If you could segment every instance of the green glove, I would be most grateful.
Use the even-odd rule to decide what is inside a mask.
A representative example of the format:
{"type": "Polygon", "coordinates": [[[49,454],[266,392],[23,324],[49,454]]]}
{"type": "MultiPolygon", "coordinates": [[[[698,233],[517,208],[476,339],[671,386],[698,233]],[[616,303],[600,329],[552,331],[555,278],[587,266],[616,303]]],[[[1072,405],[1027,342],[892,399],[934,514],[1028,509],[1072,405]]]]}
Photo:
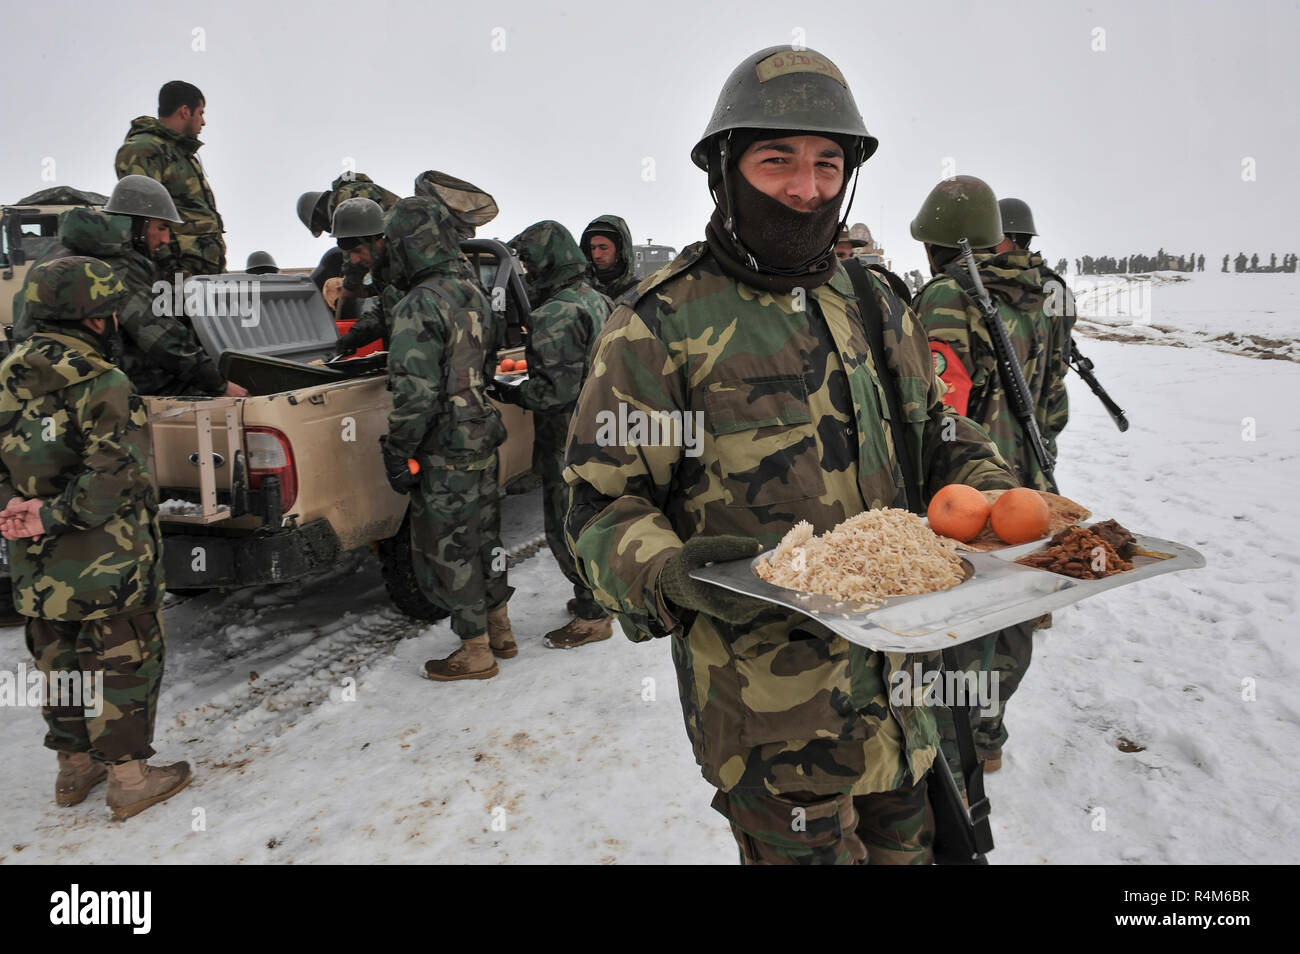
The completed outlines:
{"type": "Polygon", "coordinates": [[[754,538],[734,535],[692,537],[680,551],[665,563],[658,576],[658,586],[662,595],[676,606],[697,611],[733,624],[747,623],[772,605],[764,601],[692,579],[690,572],[707,564],[755,557],[763,550],[760,542],[754,538]]]}

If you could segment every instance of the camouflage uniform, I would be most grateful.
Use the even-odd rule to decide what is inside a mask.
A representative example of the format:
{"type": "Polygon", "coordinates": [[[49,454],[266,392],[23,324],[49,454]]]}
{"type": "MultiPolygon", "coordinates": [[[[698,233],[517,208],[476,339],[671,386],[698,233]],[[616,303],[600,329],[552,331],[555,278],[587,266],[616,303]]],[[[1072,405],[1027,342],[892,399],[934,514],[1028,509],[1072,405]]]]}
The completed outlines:
{"type": "Polygon", "coordinates": [[[510,243],[527,270],[531,310],[526,350],[528,378],[520,388],[520,406],[534,412],[533,468],[542,479],[545,532],[549,547],[566,578],[573,584],[577,615],[587,620],[605,616],[576,567],[565,536],[564,521],[568,505],[568,490],[563,475],[566,441],[574,408],[587,374],[593,344],[609,313],[606,301],[585,279],[587,263],[568,230],[555,221],[542,221],[521,232],[510,243]]]}
{"type": "Polygon", "coordinates": [[[197,154],[202,142],[196,138],[172,129],[153,116],[141,116],[132,121],[126,139],[116,154],[115,167],[118,178],[133,174],[140,174],[156,180],[166,187],[185,223],[172,227],[171,260],[168,264],[188,277],[205,274],[220,274],[226,272],[226,250],[223,236],[224,226],[216,207],[214,196],[197,154]]]}
{"type": "Polygon", "coordinates": [[[386,441],[390,453],[420,462],[419,488],[411,493],[410,520],[415,575],[426,598],[451,613],[451,629],[464,640],[485,635],[488,612],[506,604],[512,591],[507,583],[504,550],[501,545],[496,449],[506,436],[499,413],[484,394],[496,362],[500,325],[481,289],[461,278],[458,246],[446,208],[427,197],[402,199],[388,215],[385,237],[394,286],[408,291],[393,310],[393,334],[388,369],[393,402],[386,441]]]}
{"type": "Polygon", "coordinates": [[[33,270],[37,280],[27,285],[27,312],[38,328],[0,367],[0,502],[18,495],[45,501],[39,512],[44,536],[9,541],[16,607],[27,618],[26,644],[44,674],[63,672],[103,673],[103,710],[97,717],[77,706],[46,706],[47,747],[64,752],[90,752],[97,761],[116,764],[149,757],[164,658],[164,639],[159,610],[164,590],[156,497],[148,477],[144,441],[146,410],[124,374],[105,358],[99,338],[77,323],[55,317],[70,302],[83,317],[109,317],[127,293],[105,265],[90,258],[67,258],[33,270]]]}
{"type": "Polygon", "coordinates": [[[618,248],[618,260],[612,274],[602,278],[592,263],[590,271],[591,283],[594,288],[616,302],[623,294],[636,287],[639,281],[635,274],[634,259],[634,248],[630,231],[624,219],[614,215],[601,215],[588,224],[581,237],[580,244],[585,257],[591,259],[589,241],[594,233],[614,238],[618,248]]]}
{"type": "MultiPolygon", "coordinates": [[[[918,315],[929,336],[937,374],[949,388],[943,400],[987,428],[1004,458],[1011,462],[1024,486],[1055,492],[1056,484],[1042,471],[1012,411],[996,365],[992,343],[979,308],[965,293],[947,270],[927,283],[916,301],[918,315]]],[[[1014,249],[1000,254],[975,254],[981,279],[998,310],[1028,385],[1038,424],[1051,448],[1067,413],[1060,348],[1061,322],[1047,316],[1041,256],[1014,249]]],[[[997,757],[1007,737],[1004,721],[1005,706],[1018,687],[1031,661],[1034,621],[1027,621],[955,647],[952,653],[961,670],[993,672],[998,680],[999,702],[995,714],[975,720],[974,733],[976,746],[987,759],[997,757]]],[[[952,725],[945,720],[941,726],[950,760],[956,758],[952,725]]]]}
{"type": "MultiPolygon", "coordinates": [[[[921,783],[935,756],[938,740],[934,715],[923,706],[893,706],[889,699],[890,674],[917,661],[933,669],[936,657],[878,653],[850,644],[805,616],[770,607],[748,624],[733,625],[703,613],[679,612],[658,590],[660,569],[693,536],[744,534],[771,548],[800,519],[822,532],[866,509],[906,505],[882,390],[850,280],[843,269],[804,295],[760,291],[725,274],[707,244],[698,242],[618,307],[602,333],[574,417],[565,474],[572,490],[567,529],[581,575],[634,641],[670,634],[686,728],[704,777],[723,793],[715,804],[756,847],[739,837],[743,851],[774,852],[779,860],[860,860],[864,835],[886,861],[894,844],[911,860],[925,860],[916,844],[923,821],[921,783]],[[626,447],[601,435],[597,413],[615,413],[621,403],[646,411],[703,416],[700,455],[688,455],[680,442],[626,447]],[[792,816],[802,807],[807,825],[791,849],[792,816]],[[865,811],[874,817],[855,838],[845,829],[865,811]],[[848,804],[873,793],[889,793],[871,809],[848,804]]],[[[912,460],[927,496],[952,481],[990,489],[1015,485],[983,429],[943,407],[925,336],[911,311],[872,275],[912,460]]]]}
{"type": "MultiPolygon", "coordinates": [[[[59,224],[60,244],[47,251],[36,264],[74,255],[94,257],[108,264],[129,293],[118,309],[118,323],[123,345],[120,366],[140,395],[221,395],[228,385],[184,318],[154,314],[154,281],[167,281],[169,296],[172,276],[160,274],[153,261],[133,245],[130,236],[130,217],[109,215],[87,208],[76,208],[61,214],[59,224]]],[[[32,284],[30,273],[14,302],[14,333],[17,341],[35,334],[35,324],[26,314],[24,298],[32,284]]]]}
{"type": "Polygon", "coordinates": [[[1059,274],[1047,267],[1041,255],[1036,252],[1029,252],[1029,268],[1037,268],[1042,278],[1046,300],[1044,310],[1051,327],[1047,375],[1044,388],[1044,397],[1038,421],[1049,450],[1055,458],[1057,452],[1057,439],[1068,423],[1069,409],[1065,377],[1069,369],[1072,335],[1077,315],[1077,306],[1067,283],[1059,274]]]}

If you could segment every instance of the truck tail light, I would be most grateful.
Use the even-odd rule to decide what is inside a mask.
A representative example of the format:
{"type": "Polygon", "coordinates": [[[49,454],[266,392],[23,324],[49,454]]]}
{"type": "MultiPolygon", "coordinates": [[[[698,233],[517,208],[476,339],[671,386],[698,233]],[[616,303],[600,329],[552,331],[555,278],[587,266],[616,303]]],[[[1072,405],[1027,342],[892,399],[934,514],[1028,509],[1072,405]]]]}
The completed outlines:
{"type": "Polygon", "coordinates": [[[288,511],[296,500],[298,489],[294,456],[291,444],[285,435],[275,428],[259,426],[249,426],[244,429],[248,460],[249,482],[251,490],[260,490],[266,477],[277,477],[281,495],[281,511],[288,511]]]}

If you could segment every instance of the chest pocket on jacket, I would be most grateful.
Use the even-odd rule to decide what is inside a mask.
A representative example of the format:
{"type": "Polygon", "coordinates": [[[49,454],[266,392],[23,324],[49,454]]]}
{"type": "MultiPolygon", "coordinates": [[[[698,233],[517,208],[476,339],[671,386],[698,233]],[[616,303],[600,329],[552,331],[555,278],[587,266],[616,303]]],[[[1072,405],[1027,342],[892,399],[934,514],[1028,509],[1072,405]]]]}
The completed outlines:
{"type": "Polygon", "coordinates": [[[817,441],[802,375],[787,375],[719,381],[709,384],[705,393],[706,416],[705,425],[711,433],[723,487],[732,506],[759,507],[817,497],[825,492],[817,441]]]}

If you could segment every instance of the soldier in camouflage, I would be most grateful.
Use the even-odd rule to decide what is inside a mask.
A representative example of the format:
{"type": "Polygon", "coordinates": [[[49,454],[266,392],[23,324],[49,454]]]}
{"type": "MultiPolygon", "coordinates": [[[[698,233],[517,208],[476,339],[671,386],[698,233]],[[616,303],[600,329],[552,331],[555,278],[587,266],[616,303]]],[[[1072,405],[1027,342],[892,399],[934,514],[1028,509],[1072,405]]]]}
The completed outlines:
{"type": "MultiPolygon", "coordinates": [[[[305,193],[298,199],[298,216],[315,237],[331,229],[334,215],[339,205],[349,199],[366,198],[376,203],[385,213],[394,206],[400,197],[375,183],[367,174],[349,171],[342,174],[334,180],[327,191],[305,193]]],[[[372,293],[364,286],[369,267],[355,262],[345,256],[338,274],[342,279],[341,298],[363,298],[372,293]]]]}
{"type": "Polygon", "coordinates": [[[383,207],[373,199],[360,196],[340,202],[333,215],[332,233],[352,268],[359,268],[369,274],[371,291],[362,308],[361,316],[336,344],[335,354],[346,357],[374,340],[382,340],[384,350],[389,350],[393,309],[405,293],[391,281],[384,230],[386,220],[383,207]]]}
{"type": "Polygon", "coordinates": [[[128,294],[107,265],[90,257],[67,257],[32,268],[25,307],[37,333],[20,343],[0,367],[0,500],[8,501],[0,515],[0,531],[9,542],[17,610],[26,617],[27,645],[45,679],[102,681],[103,695],[97,704],[61,695],[47,699],[45,745],[59,754],[56,800],[60,805],[76,805],[109,774],[108,803],[117,819],[128,817],[177,792],[191,780],[188,763],[149,767],[165,649],[160,610],[164,589],[156,497],[147,470],[144,437],[146,410],[124,374],[106,359],[105,341],[128,294]]]}
{"type": "Polygon", "coordinates": [[[385,467],[394,490],[410,494],[411,548],[416,578],[425,597],[451,614],[451,627],[463,644],[448,657],[425,663],[425,676],[438,681],[491,678],[499,672],[494,657],[511,658],[517,654],[506,605],[512,591],[506,580],[506,555],[501,543],[496,449],[505,437],[504,424],[484,391],[493,371],[502,328],[483,291],[461,275],[458,244],[450,213],[440,201],[422,196],[399,200],[387,217],[384,236],[394,287],[406,293],[393,310],[392,343],[387,369],[394,402],[383,444],[385,467]]]}
{"type": "Polygon", "coordinates": [[[852,282],[833,254],[849,175],[876,150],[836,65],[813,51],[774,46],[748,57],[729,77],[693,160],[708,173],[716,205],[704,242],[696,243],[619,306],[602,332],[574,417],[565,474],[572,491],[567,528],[580,573],[634,641],[670,635],[686,728],[705,778],[719,790],[712,805],[729,819],[745,863],[925,863],[930,857],[923,782],[938,748],[935,718],[924,706],[896,706],[889,701],[890,674],[917,663],[934,668],[935,658],[873,652],[849,643],[804,616],[694,581],[689,572],[704,563],[753,557],[805,519],[820,533],[865,509],[906,506],[901,465],[886,418],[884,385],[891,377],[900,399],[909,456],[927,497],[951,481],[992,489],[1016,484],[983,429],[943,405],[923,331],[906,305],[873,273],[867,279],[881,313],[889,375],[876,368],[852,282]],[[680,423],[680,434],[656,441],[623,439],[607,424],[635,411],[680,423]]]}
{"type": "MultiPolygon", "coordinates": [[[[223,377],[183,316],[155,313],[155,281],[169,282],[172,276],[159,272],[155,256],[166,256],[170,225],[179,222],[172,200],[160,183],[143,176],[126,176],[118,182],[102,212],[87,208],[73,208],[59,216],[59,242],[38,259],[38,264],[73,255],[94,257],[108,264],[129,294],[118,310],[119,338],[110,358],[122,368],[139,394],[151,395],[247,395],[247,390],[223,377]]],[[[24,300],[32,280],[29,275],[14,301],[14,334],[19,341],[35,334],[35,325],[27,314],[24,300]]]]}
{"type": "Polygon", "coordinates": [[[609,313],[608,301],[586,281],[587,262],[568,230],[556,221],[535,222],[509,242],[525,270],[531,308],[526,345],[527,379],[521,386],[494,387],[491,393],[497,400],[518,405],[534,413],[533,469],[541,476],[546,537],[552,553],[567,579],[573,584],[574,595],[565,606],[574,617],[567,625],[547,633],[544,642],[550,648],[571,648],[607,639],[613,634],[611,620],[577,570],[565,536],[564,521],[569,495],[563,476],[565,444],[574,407],[588,371],[591,348],[609,313]]]}
{"type": "Polygon", "coordinates": [[[624,219],[618,216],[607,214],[598,217],[588,224],[581,237],[580,244],[583,253],[591,265],[592,286],[614,302],[638,284],[633,259],[634,251],[631,233],[624,219]]]}
{"type": "MultiPolygon", "coordinates": [[[[1059,367],[1059,331],[1046,313],[1047,299],[1040,259],[1021,249],[993,251],[1005,239],[1000,209],[990,186],[974,176],[956,176],[939,183],[926,199],[911,227],[913,237],[925,244],[933,275],[916,299],[917,314],[928,335],[936,373],[948,389],[943,401],[985,427],[1024,486],[1054,492],[1057,485],[1043,472],[1009,403],[983,314],[956,278],[964,268],[956,248],[959,238],[970,240],[982,281],[1001,318],[1030,390],[1028,397],[1043,435],[1056,437],[1048,424],[1062,421],[1064,386],[1059,367]]],[[[1035,623],[1032,619],[953,648],[954,659],[963,671],[990,671],[998,681],[998,711],[980,718],[974,726],[975,742],[987,773],[1001,768],[1001,751],[1007,737],[1004,721],[1006,705],[1019,686],[1030,663],[1035,623]]],[[[941,728],[950,763],[958,760],[952,722],[942,721],[941,728]]]]}
{"type": "Polygon", "coordinates": [[[1048,267],[1042,255],[1029,249],[1031,238],[1038,236],[1030,207],[1022,199],[1005,198],[998,201],[1005,236],[995,250],[999,255],[1015,253],[1017,263],[1021,254],[1028,254],[1027,267],[1036,269],[1041,277],[1045,297],[1043,312],[1050,326],[1048,355],[1043,401],[1038,414],[1038,423],[1051,454],[1056,457],[1058,436],[1068,423],[1068,397],[1065,381],[1072,350],[1072,334],[1077,315],[1075,300],[1067,284],[1060,274],[1048,267]]]}
{"type": "Polygon", "coordinates": [[[224,273],[226,269],[226,250],[223,237],[224,227],[216,208],[215,200],[197,153],[202,143],[197,137],[205,123],[205,98],[197,87],[181,81],[173,81],[164,85],[159,92],[158,118],[142,116],[133,120],[123,144],[116,154],[115,167],[118,179],[128,175],[144,175],[161,183],[171,195],[183,221],[174,228],[170,246],[171,255],[164,265],[164,272],[179,271],[187,278],[195,275],[224,273]]]}

